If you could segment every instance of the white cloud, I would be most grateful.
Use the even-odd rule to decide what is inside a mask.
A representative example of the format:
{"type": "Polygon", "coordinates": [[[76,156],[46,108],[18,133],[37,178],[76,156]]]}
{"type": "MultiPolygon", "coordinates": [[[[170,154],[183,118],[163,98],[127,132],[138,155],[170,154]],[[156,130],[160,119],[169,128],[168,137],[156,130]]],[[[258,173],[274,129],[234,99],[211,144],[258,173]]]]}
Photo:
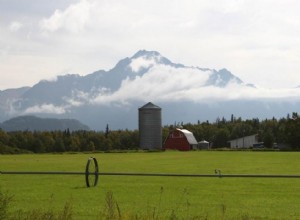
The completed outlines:
{"type": "Polygon", "coordinates": [[[89,102],[93,104],[106,105],[114,104],[127,105],[132,101],[141,101],[154,100],[162,102],[168,102],[187,101],[211,103],[213,102],[225,100],[251,100],[288,101],[292,102],[300,99],[300,88],[290,89],[270,89],[249,87],[242,84],[237,84],[234,80],[228,84],[225,88],[221,88],[213,86],[204,86],[211,73],[210,71],[202,71],[196,68],[175,68],[163,65],[155,65],[146,73],[142,76],[136,76],[134,80],[127,79],[123,81],[119,90],[113,93],[100,94],[94,98],[90,98],[89,102]]]}
{"type": "Polygon", "coordinates": [[[83,91],[77,90],[73,91],[72,92],[72,96],[70,97],[63,97],[63,99],[67,104],[68,102],[68,106],[79,107],[87,103],[90,98],[91,94],[88,93],[83,91]]]}
{"type": "MultiPolygon", "coordinates": [[[[26,84],[31,85],[41,79],[60,74],[65,70],[75,73],[86,74],[101,69],[111,68],[121,59],[132,54],[140,49],[157,50],[173,61],[189,65],[219,69],[226,68],[246,82],[266,87],[277,88],[292,87],[300,85],[300,51],[299,12],[300,1],[294,0],[277,1],[267,0],[256,1],[246,0],[235,0],[217,1],[205,0],[200,1],[190,0],[183,1],[177,0],[165,0],[157,1],[134,0],[122,1],[70,0],[67,2],[50,4],[58,8],[45,10],[48,6],[44,6],[45,14],[37,13],[33,3],[27,4],[33,8],[21,7],[17,11],[2,13],[0,28],[1,41],[0,46],[0,73],[4,72],[10,75],[11,79],[5,81],[1,78],[1,89],[16,87],[15,79],[22,75],[26,75],[26,84]],[[23,32],[21,34],[10,33],[13,31],[23,32]],[[16,68],[15,63],[20,64],[16,68]]],[[[11,5],[19,5],[18,0],[11,0],[11,5]]]]}
{"type": "Polygon", "coordinates": [[[92,6],[92,4],[87,0],[82,0],[78,2],[78,3],[70,5],[66,10],[62,11],[58,9],[57,9],[51,17],[43,19],[40,23],[41,28],[46,31],[53,32],[60,30],[65,30],[76,33],[81,32],[89,21],[90,17],[90,10],[92,6]]]}
{"type": "Polygon", "coordinates": [[[71,98],[65,98],[66,104],[67,102],[69,106],[75,107],[79,107],[85,104],[85,102],[80,101],[82,100],[72,99],[73,98],[69,99],[71,98]]]}
{"type": "Polygon", "coordinates": [[[168,101],[170,95],[174,94],[175,98],[178,91],[184,91],[203,86],[210,74],[195,68],[189,68],[185,69],[181,68],[175,68],[159,64],[152,67],[147,73],[142,76],[138,76],[133,80],[127,79],[123,81],[119,90],[112,94],[101,95],[95,98],[92,102],[100,104],[114,102],[126,103],[131,100],[136,100],[155,99],[164,100],[168,101]]]}
{"type": "Polygon", "coordinates": [[[30,114],[39,113],[56,114],[62,114],[66,113],[66,107],[60,106],[56,106],[52,104],[44,104],[42,105],[38,105],[30,107],[25,110],[24,110],[22,114],[30,114]]]}
{"type": "Polygon", "coordinates": [[[150,67],[157,62],[156,61],[154,58],[148,59],[144,57],[138,57],[140,58],[133,59],[130,64],[130,68],[131,68],[133,72],[137,72],[141,70],[141,69],[145,69],[150,67]]]}
{"type": "Polygon", "coordinates": [[[16,21],[12,22],[9,26],[9,30],[12,32],[16,32],[22,28],[23,24],[21,22],[16,21]]]}

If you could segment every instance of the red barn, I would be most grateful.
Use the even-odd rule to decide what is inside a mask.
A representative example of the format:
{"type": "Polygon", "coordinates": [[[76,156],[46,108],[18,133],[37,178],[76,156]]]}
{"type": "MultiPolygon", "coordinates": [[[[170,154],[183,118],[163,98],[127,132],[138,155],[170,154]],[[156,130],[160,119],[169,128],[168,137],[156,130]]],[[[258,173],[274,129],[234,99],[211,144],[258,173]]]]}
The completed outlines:
{"type": "Polygon", "coordinates": [[[183,151],[188,151],[193,149],[197,149],[197,144],[198,144],[192,132],[189,131],[185,129],[181,129],[177,128],[176,129],[169,133],[169,134],[164,143],[163,149],[173,149],[183,151]]]}

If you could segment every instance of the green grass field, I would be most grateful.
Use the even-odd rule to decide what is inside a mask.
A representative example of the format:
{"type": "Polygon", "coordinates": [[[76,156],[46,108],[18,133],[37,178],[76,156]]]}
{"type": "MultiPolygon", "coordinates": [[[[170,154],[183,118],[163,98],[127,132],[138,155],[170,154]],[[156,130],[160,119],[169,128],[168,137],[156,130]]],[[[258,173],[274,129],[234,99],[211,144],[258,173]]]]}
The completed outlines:
{"type": "MultiPolygon", "coordinates": [[[[113,196],[119,207],[122,219],[137,217],[141,219],[182,219],[300,219],[300,179],[233,178],[195,178],[163,177],[111,176],[101,176],[97,187],[86,188],[84,176],[41,175],[0,175],[0,189],[14,196],[9,209],[9,212],[37,210],[62,210],[67,201],[72,205],[74,219],[101,219],[105,212],[108,192],[112,192],[113,196]]],[[[142,153],[109,153],[87,154],[60,154],[24,155],[0,155],[0,171],[84,171],[87,159],[91,156],[97,157],[100,167],[100,172],[131,172],[164,173],[213,174],[215,169],[220,169],[223,174],[300,174],[300,152],[242,152],[208,151],[180,152],[166,151],[168,152],[142,153]]]]}

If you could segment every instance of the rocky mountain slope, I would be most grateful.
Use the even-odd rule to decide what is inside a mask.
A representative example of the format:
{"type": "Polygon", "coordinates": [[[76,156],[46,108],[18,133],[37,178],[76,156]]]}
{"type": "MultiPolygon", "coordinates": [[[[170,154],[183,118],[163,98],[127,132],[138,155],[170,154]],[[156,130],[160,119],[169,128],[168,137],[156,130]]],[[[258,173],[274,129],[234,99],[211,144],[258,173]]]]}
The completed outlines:
{"type": "Polygon", "coordinates": [[[176,121],[193,122],[200,120],[214,120],[218,117],[229,117],[233,114],[243,117],[256,117],[260,118],[278,116],[284,116],[288,113],[295,110],[295,106],[299,106],[299,89],[295,88],[292,92],[288,90],[280,91],[273,91],[256,87],[255,85],[246,83],[226,69],[217,70],[213,69],[187,66],[172,62],[158,52],[141,50],[132,56],[120,60],[110,71],[100,70],[84,76],[73,74],[62,75],[51,81],[43,80],[32,87],[25,87],[20,89],[0,91],[0,111],[1,115],[0,122],[21,115],[35,115],[43,117],[70,118],[75,118],[89,125],[92,129],[103,130],[107,123],[111,125],[112,129],[137,128],[137,108],[150,101],[163,108],[163,123],[171,124],[176,121]],[[292,98],[294,102],[286,102],[286,97],[292,98]]]}

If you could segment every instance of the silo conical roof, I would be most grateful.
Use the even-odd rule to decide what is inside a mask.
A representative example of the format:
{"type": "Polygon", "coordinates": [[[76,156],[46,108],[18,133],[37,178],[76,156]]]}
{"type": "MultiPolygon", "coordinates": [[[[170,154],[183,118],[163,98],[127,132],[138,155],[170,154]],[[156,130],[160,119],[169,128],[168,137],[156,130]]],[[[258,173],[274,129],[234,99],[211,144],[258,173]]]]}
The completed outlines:
{"type": "Polygon", "coordinates": [[[152,103],[153,102],[148,102],[148,103],[141,107],[140,109],[162,109],[160,107],[152,103]]]}

